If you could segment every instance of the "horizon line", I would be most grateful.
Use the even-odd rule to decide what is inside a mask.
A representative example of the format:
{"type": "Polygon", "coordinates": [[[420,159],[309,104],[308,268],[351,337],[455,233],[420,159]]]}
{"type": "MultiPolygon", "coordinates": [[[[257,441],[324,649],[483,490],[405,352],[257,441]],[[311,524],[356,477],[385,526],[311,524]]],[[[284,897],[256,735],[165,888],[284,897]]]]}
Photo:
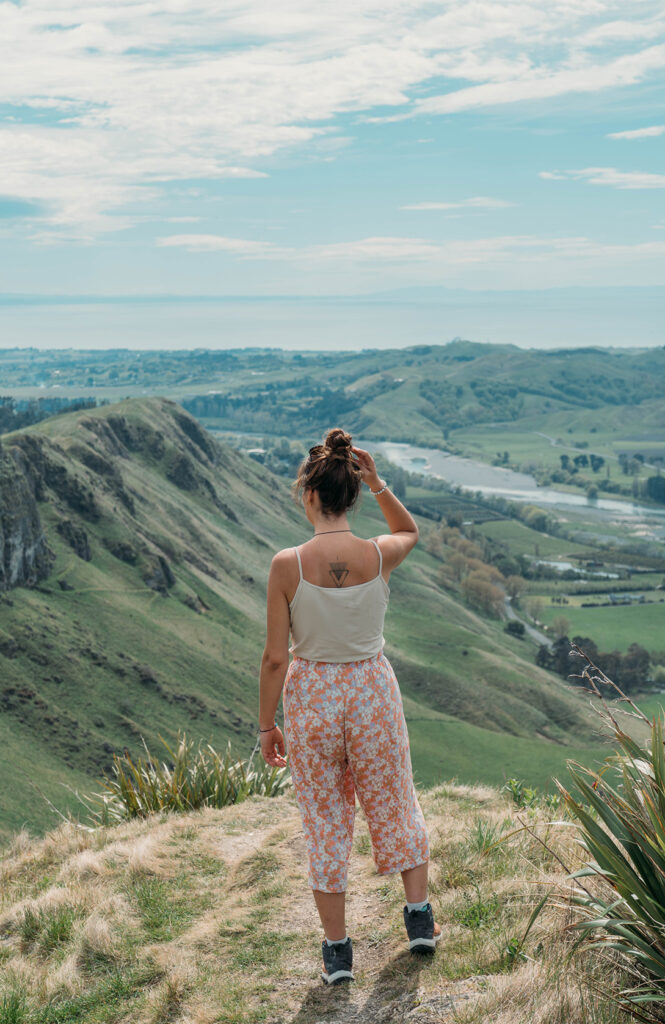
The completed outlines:
{"type": "Polygon", "coordinates": [[[531,295],[569,292],[589,294],[627,292],[642,292],[665,293],[665,285],[560,285],[543,288],[505,289],[449,287],[441,285],[412,285],[389,290],[359,293],[315,293],[311,294],[293,293],[225,294],[193,293],[142,293],[138,294],[116,293],[111,294],[81,293],[0,292],[0,305],[75,303],[94,303],[193,302],[197,301],[218,302],[259,302],[280,301],[323,302],[340,301],[393,301],[421,303],[425,296],[464,294],[470,296],[485,294],[494,296],[531,295]]]}

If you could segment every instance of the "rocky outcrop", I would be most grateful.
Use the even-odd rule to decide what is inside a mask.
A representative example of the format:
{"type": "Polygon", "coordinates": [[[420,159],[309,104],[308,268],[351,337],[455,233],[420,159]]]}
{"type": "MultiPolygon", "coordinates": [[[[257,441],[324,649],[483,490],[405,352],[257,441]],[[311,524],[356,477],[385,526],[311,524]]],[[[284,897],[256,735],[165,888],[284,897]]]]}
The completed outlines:
{"type": "Polygon", "coordinates": [[[74,523],[69,518],[58,523],[56,528],[61,535],[80,558],[86,561],[90,561],[92,556],[89,539],[87,532],[83,527],[74,523]]]}
{"type": "Polygon", "coordinates": [[[54,557],[47,544],[40,519],[31,478],[21,450],[9,453],[0,449],[0,591],[21,585],[34,585],[49,574],[54,557]]]}
{"type": "MultiPolygon", "coordinates": [[[[199,545],[193,518],[188,509],[182,516],[183,544],[169,545],[170,528],[153,536],[155,526],[161,519],[161,506],[146,498],[138,482],[144,473],[157,474],[189,498],[214,506],[227,520],[238,523],[238,516],[221,492],[234,478],[232,471],[222,472],[224,461],[232,457],[205,432],[193,418],[173,402],[166,400],[118,404],[118,408],[76,416],[75,429],[52,433],[30,430],[8,434],[0,451],[0,591],[22,585],[36,585],[52,571],[55,556],[48,546],[40,520],[40,510],[54,548],[59,551],[61,539],[83,562],[90,562],[101,544],[118,560],[136,567],[144,583],[166,597],[176,581],[171,565],[207,554],[205,542],[199,545]]],[[[177,516],[178,496],[174,496],[167,514],[177,516]]],[[[61,590],[73,585],[58,574],[61,590]]],[[[219,578],[214,569],[207,569],[208,575],[219,578]]]]}
{"type": "Polygon", "coordinates": [[[149,565],[145,569],[142,577],[145,583],[151,588],[159,592],[164,596],[168,596],[168,589],[174,585],[176,581],[175,577],[166,559],[162,555],[158,555],[150,559],[149,565]]]}
{"type": "Polygon", "coordinates": [[[86,485],[73,470],[75,464],[67,456],[61,446],[44,437],[26,433],[13,436],[10,452],[23,471],[30,484],[33,494],[38,501],[46,500],[47,488],[73,511],[91,522],[99,521],[101,513],[91,488],[86,485]]]}

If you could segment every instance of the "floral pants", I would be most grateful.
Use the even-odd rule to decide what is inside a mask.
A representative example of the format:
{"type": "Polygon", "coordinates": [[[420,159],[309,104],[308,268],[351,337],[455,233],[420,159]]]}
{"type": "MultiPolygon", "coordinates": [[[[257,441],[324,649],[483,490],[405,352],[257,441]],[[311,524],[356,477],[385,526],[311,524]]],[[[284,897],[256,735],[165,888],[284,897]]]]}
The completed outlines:
{"type": "Polygon", "coordinates": [[[284,726],[290,769],[309,854],[309,885],[314,889],[329,892],[345,892],[353,836],[357,794],[368,825],[376,869],[381,875],[411,868],[428,861],[430,853],[427,828],[414,786],[408,735],[399,686],[390,662],[382,653],[362,661],[338,663],[316,662],[294,656],[288,670],[283,691],[284,726]]]}

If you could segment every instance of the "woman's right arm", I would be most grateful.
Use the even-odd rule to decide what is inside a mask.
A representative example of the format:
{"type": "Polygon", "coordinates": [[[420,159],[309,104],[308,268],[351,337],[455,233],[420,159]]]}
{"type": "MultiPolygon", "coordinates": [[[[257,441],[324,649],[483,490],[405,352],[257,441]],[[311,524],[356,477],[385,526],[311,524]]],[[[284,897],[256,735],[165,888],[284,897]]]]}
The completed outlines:
{"type": "MultiPolygon", "coordinates": [[[[410,513],[400,501],[388,488],[374,498],[386,520],[390,534],[381,536],[381,549],[388,568],[392,569],[401,562],[417,543],[419,535],[418,526],[410,513]]],[[[363,479],[372,492],[381,489],[385,482],[379,476],[372,456],[363,449],[353,447],[363,479]]]]}

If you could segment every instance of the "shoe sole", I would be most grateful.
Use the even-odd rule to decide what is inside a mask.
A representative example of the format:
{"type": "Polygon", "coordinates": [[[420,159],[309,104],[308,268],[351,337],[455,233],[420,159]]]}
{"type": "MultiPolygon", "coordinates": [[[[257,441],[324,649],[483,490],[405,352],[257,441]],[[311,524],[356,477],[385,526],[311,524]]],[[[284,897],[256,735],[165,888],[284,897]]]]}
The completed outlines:
{"type": "Polygon", "coordinates": [[[321,977],[324,982],[328,984],[333,984],[338,981],[346,979],[351,980],[355,980],[354,975],[349,971],[345,969],[341,969],[329,975],[328,975],[321,972],[321,977]]]}
{"type": "Polygon", "coordinates": [[[440,940],[442,933],[437,936],[435,936],[431,939],[419,938],[409,941],[409,950],[413,952],[433,952],[436,946],[436,943],[440,940]]]}

